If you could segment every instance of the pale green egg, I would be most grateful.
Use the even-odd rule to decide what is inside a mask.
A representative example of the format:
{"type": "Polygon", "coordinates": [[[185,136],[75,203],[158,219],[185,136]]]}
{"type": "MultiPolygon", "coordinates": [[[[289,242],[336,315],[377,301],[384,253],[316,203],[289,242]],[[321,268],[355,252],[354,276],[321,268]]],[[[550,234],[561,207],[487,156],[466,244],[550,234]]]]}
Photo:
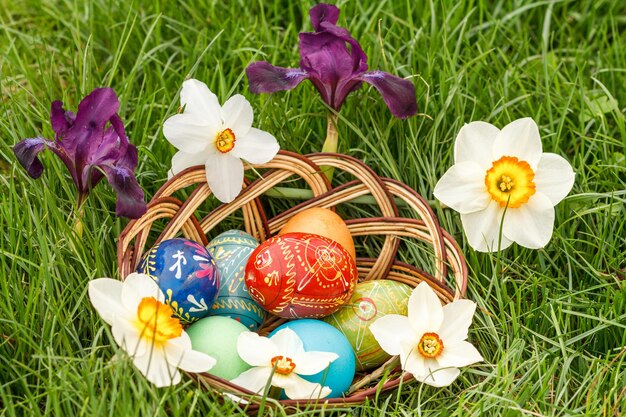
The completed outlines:
{"type": "Polygon", "coordinates": [[[208,373],[222,378],[230,381],[244,372],[252,367],[241,359],[237,352],[237,339],[241,333],[249,331],[243,324],[231,318],[220,316],[210,316],[199,320],[193,324],[186,330],[191,340],[193,349],[207,354],[217,360],[216,364],[208,373]]]}

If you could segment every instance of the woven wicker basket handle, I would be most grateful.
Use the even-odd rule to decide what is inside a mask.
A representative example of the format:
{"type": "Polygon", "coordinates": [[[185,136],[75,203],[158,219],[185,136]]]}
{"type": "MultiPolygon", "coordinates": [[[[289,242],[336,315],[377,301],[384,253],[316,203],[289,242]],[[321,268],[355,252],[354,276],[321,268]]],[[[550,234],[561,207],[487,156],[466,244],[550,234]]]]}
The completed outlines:
{"type": "MultiPolygon", "coordinates": [[[[378,219],[367,218],[348,220],[351,231],[355,236],[355,224],[366,224],[366,231],[361,234],[376,234],[386,236],[386,240],[378,260],[381,264],[375,266],[365,279],[380,279],[385,277],[394,261],[398,246],[397,237],[402,236],[417,238],[430,244],[434,251],[433,263],[434,279],[444,285],[447,274],[447,268],[448,254],[443,237],[443,232],[432,210],[426,201],[417,192],[401,182],[386,178],[380,178],[362,162],[346,155],[317,153],[306,156],[318,165],[328,165],[351,173],[359,180],[360,184],[345,183],[343,189],[332,189],[335,204],[348,201],[356,197],[367,194],[371,194],[380,207],[382,218],[378,219]],[[418,220],[422,221],[426,232],[419,235],[409,235],[401,233],[395,233],[399,230],[392,226],[394,218],[398,218],[398,213],[393,198],[397,198],[405,203],[412,211],[418,220]],[[374,227],[373,221],[379,221],[378,226],[374,227]],[[387,222],[389,227],[384,227],[387,222]]],[[[454,272],[457,283],[457,296],[463,296],[465,291],[467,275],[454,272]]],[[[310,205],[318,203],[327,197],[322,195],[314,202],[306,202],[310,205]]],[[[459,250],[458,255],[463,259],[459,250]]],[[[464,260],[460,263],[465,265],[464,260]]]]}
{"type": "Polygon", "coordinates": [[[246,170],[270,168],[263,176],[245,187],[238,197],[230,203],[221,205],[200,221],[196,218],[196,211],[212,193],[207,185],[204,167],[199,166],[186,169],[169,180],[158,190],[148,206],[148,211],[139,219],[130,221],[120,236],[118,243],[118,265],[121,277],[125,277],[135,269],[144,251],[148,236],[154,222],[165,217],[170,219],[165,228],[156,241],[157,242],[175,237],[181,230],[185,237],[207,245],[207,233],[224,219],[237,210],[242,209],[246,231],[261,241],[267,239],[269,231],[265,214],[258,197],[274,186],[295,175],[306,182],[315,196],[326,193],[330,187],[325,176],[321,174],[319,167],[309,160],[300,155],[282,150],[274,159],[266,164],[253,166],[245,165],[246,170]],[[193,190],[184,203],[171,196],[181,189],[193,190]]]}

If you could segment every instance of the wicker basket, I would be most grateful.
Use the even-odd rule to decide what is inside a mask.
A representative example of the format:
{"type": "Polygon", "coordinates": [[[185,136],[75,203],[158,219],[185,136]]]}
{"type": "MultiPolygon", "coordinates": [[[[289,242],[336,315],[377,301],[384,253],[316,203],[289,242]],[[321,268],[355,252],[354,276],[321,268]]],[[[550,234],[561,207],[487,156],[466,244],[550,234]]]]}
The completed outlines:
{"type": "MultiPolygon", "coordinates": [[[[353,237],[378,235],[383,239],[378,258],[357,258],[359,281],[389,279],[415,286],[426,280],[445,304],[465,295],[467,280],[467,267],[463,256],[455,240],[446,232],[441,229],[433,212],[425,200],[411,188],[393,179],[379,177],[367,166],[355,158],[340,154],[320,153],[304,156],[282,150],[273,160],[266,164],[245,167],[263,175],[247,185],[233,202],[219,206],[202,218],[197,213],[211,193],[206,181],[203,167],[188,168],[165,183],[149,203],[147,212],[139,219],[130,222],[119,237],[118,248],[118,264],[121,278],[133,272],[148,246],[149,238],[155,243],[181,235],[204,245],[208,244],[207,234],[217,225],[238,209],[242,210],[245,230],[262,242],[279,231],[292,215],[311,207],[331,208],[365,195],[371,195],[378,206],[380,217],[345,219],[353,237]],[[259,198],[267,191],[281,183],[299,177],[311,188],[314,197],[269,219],[259,198]],[[400,240],[415,239],[430,246],[431,259],[430,273],[396,259],[400,240]],[[344,171],[356,178],[332,189],[318,166],[333,166],[336,172],[344,171]],[[401,218],[394,198],[401,202],[416,218],[401,218]],[[184,202],[171,196],[180,190],[189,193],[184,202]],[[160,233],[154,230],[155,221],[167,222],[160,233]],[[452,290],[448,283],[453,283],[452,290]]],[[[392,389],[412,379],[411,374],[402,374],[397,361],[393,359],[366,374],[357,375],[347,396],[343,398],[322,399],[315,402],[299,400],[284,400],[279,402],[287,408],[304,407],[335,408],[360,404],[368,398],[392,389]],[[379,380],[384,373],[386,378],[379,380]]],[[[250,392],[227,381],[207,374],[193,375],[206,386],[221,392],[228,392],[250,400],[247,411],[256,412],[260,398],[252,396],[250,392]]],[[[264,335],[285,321],[277,317],[268,317],[259,332],[264,335]]]]}

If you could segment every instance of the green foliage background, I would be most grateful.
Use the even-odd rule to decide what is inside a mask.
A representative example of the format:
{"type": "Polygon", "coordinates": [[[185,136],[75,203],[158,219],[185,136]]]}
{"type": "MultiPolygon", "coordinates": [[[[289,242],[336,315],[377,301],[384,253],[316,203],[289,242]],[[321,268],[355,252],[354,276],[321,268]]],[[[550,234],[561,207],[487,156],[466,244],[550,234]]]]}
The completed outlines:
{"type": "MultiPolygon", "coordinates": [[[[465,370],[453,385],[442,390],[413,384],[342,414],[359,416],[450,415],[540,416],[547,415],[619,416],[626,412],[626,204],[626,58],[626,5],[618,1],[501,1],[385,0],[381,1],[340,1],[340,25],[347,27],[368,53],[370,66],[411,78],[417,87],[420,115],[405,121],[394,120],[375,90],[366,87],[351,95],[341,113],[340,151],[360,158],[380,174],[403,181],[431,200],[435,182],[453,162],[452,146],[457,132],[466,121],[483,120],[501,127],[519,117],[531,116],[539,125],[545,151],[559,153],[571,162],[577,175],[571,195],[557,207],[554,237],[545,249],[533,251],[514,246],[498,256],[476,253],[465,243],[458,215],[433,203],[444,228],[454,234],[465,252],[470,269],[469,297],[480,305],[470,337],[487,361],[465,370]]],[[[11,147],[25,137],[54,137],[48,119],[50,102],[59,99],[74,110],[81,98],[98,86],[113,86],[122,101],[120,113],[132,142],[139,147],[138,179],[149,198],[165,180],[174,148],[164,139],[160,126],[178,107],[178,89],[189,75],[205,82],[223,101],[234,93],[245,94],[255,109],[255,125],[276,135],[282,148],[302,153],[320,151],[324,135],[326,109],[309,82],[291,92],[259,96],[249,94],[244,69],[250,62],[263,59],[280,66],[298,66],[297,32],[311,30],[307,15],[312,1],[70,1],[0,0],[0,416],[154,415],[240,415],[230,403],[222,404],[190,380],[169,389],[155,389],[119,354],[108,329],[93,310],[85,293],[89,279],[116,275],[116,240],[127,221],[113,217],[115,196],[109,186],[99,185],[88,199],[82,239],[73,232],[75,191],[63,164],[49,152],[41,156],[46,170],[40,180],[32,180],[16,162],[11,147]]],[[[403,254],[409,261],[415,250],[403,254]]]]}

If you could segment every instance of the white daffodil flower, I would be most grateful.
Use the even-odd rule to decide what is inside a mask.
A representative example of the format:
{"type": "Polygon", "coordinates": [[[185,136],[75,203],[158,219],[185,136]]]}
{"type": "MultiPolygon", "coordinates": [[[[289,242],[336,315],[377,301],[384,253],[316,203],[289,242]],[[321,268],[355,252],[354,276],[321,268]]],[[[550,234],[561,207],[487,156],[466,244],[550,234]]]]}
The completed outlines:
{"type": "Polygon", "coordinates": [[[337,353],[312,351],[305,352],[302,341],[293,330],[286,328],[279,331],[270,338],[260,336],[252,332],[245,332],[238,335],[237,348],[240,357],[253,367],[230,381],[255,393],[261,393],[271,377],[271,385],[284,389],[285,395],[291,399],[308,399],[323,398],[329,395],[332,390],[325,386],[305,380],[299,375],[314,375],[324,370],[338,357],[337,353]]]}
{"type": "Polygon", "coordinates": [[[467,124],[461,129],[456,139],[454,153],[455,163],[443,176],[435,186],[434,194],[437,199],[460,213],[463,227],[469,243],[475,250],[484,252],[497,251],[502,223],[501,250],[515,242],[525,247],[535,249],[543,247],[548,243],[552,235],[555,215],[554,208],[569,192],[573,186],[575,175],[570,164],[561,156],[551,153],[542,153],[542,145],[537,125],[531,118],[522,118],[512,122],[501,130],[488,123],[478,121],[467,124]]]}
{"type": "Polygon", "coordinates": [[[95,279],[89,282],[88,291],[91,302],[104,321],[111,325],[113,335],[116,343],[132,357],[133,363],[145,376],[149,381],[159,387],[177,384],[182,378],[177,368],[190,372],[205,372],[215,365],[215,359],[203,353],[192,350],[191,341],[178,319],[173,317],[173,309],[164,302],[164,295],[154,280],[146,274],[131,273],[124,282],[108,278],[95,279]]]}
{"type": "Polygon", "coordinates": [[[465,300],[457,300],[442,307],[439,298],[426,282],[422,282],[413,291],[409,299],[408,310],[408,317],[394,314],[381,317],[371,324],[369,328],[383,350],[392,355],[400,355],[402,369],[412,374],[417,380],[436,387],[449,386],[460,373],[458,367],[465,366],[484,360],[473,345],[466,341],[476,305],[473,301],[465,300]]]}
{"type": "Polygon", "coordinates": [[[179,150],[173,157],[170,175],[174,175],[191,166],[204,165],[208,184],[215,196],[221,201],[227,203],[235,199],[242,189],[244,170],[241,158],[253,164],[261,164],[270,161],[278,152],[279,146],[275,137],[268,133],[252,127],[253,111],[248,101],[241,95],[233,95],[221,107],[217,98],[203,82],[193,79],[184,81],[180,97],[184,112],[168,118],[163,125],[163,133],[167,140],[179,150]]]}

